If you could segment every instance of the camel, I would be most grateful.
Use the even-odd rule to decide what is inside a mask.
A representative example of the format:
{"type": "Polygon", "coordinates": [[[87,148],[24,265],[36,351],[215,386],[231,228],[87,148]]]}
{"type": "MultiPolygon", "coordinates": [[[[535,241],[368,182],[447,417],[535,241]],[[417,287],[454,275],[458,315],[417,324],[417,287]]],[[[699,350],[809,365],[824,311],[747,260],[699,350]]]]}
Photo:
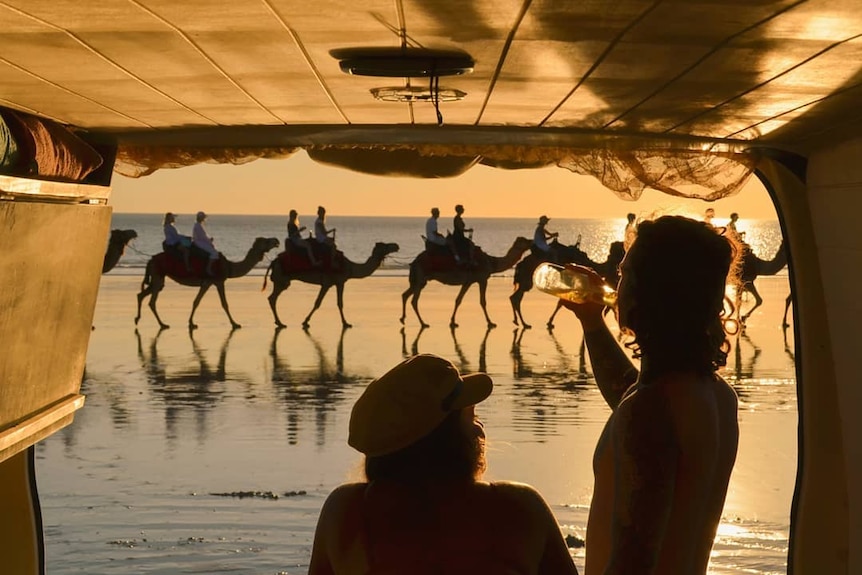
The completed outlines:
{"type": "MultiPolygon", "coordinates": [[[[746,321],[751,315],[763,302],[762,298],[755,287],[754,281],[759,276],[776,274],[787,265],[787,257],[784,238],[781,243],[774,257],[770,260],[762,260],[753,252],[748,244],[742,242],[743,250],[740,277],[740,286],[736,293],[735,309],[739,314],[739,322],[744,325],[746,321]],[[750,293],[755,299],[754,305],[746,312],[742,314],[742,297],[745,292],[750,293]]],[[[784,322],[786,322],[786,305],[784,322]]]]}
{"type": "Polygon", "coordinates": [[[226,298],[224,285],[227,279],[245,276],[261,261],[266,253],[279,245],[279,239],[273,238],[257,237],[243,260],[239,261],[231,261],[222,256],[213,266],[214,276],[205,276],[204,267],[206,262],[196,257],[191,258],[192,272],[187,272],[181,259],[164,252],[155,255],[147,262],[145,275],[141,285],[141,290],[137,295],[137,314],[134,321],[137,326],[141,316],[141,304],[146,297],[150,295],[149,306],[161,329],[166,329],[170,327],[161,320],[156,307],[159,292],[165,287],[165,277],[169,277],[181,285],[200,288],[194,300],[188,323],[189,330],[198,328],[193,320],[196,309],[204,295],[212,285],[216,286],[222,306],[234,330],[241,327],[231,316],[226,298]]]}
{"type": "Polygon", "coordinates": [[[103,262],[102,274],[106,273],[112,270],[116,266],[124,252],[126,246],[131,240],[137,238],[137,231],[130,229],[125,230],[117,229],[113,229],[111,233],[108,245],[103,262]]]}
{"type": "MultiPolygon", "coordinates": [[[[571,263],[592,268],[611,286],[616,286],[618,279],[618,267],[625,254],[624,245],[621,241],[611,242],[608,257],[605,262],[598,263],[591,260],[587,254],[580,249],[579,242],[572,246],[559,245],[556,250],[560,264],[571,263]]],[[[515,265],[514,290],[510,297],[513,313],[513,322],[516,326],[520,325],[529,330],[532,326],[526,323],[521,312],[521,302],[526,292],[533,288],[533,273],[537,267],[548,259],[540,254],[532,253],[515,265]]],[[[553,320],[561,305],[559,301],[547,323],[548,329],[553,329],[553,320]]]]}
{"type": "Polygon", "coordinates": [[[522,237],[518,237],[503,257],[491,256],[476,248],[476,266],[457,266],[449,256],[438,256],[447,259],[446,264],[435,268],[435,257],[426,251],[421,252],[411,263],[409,269],[409,287],[402,295],[402,314],[399,321],[404,325],[407,299],[411,297],[411,305],[422,327],[430,327],[419,314],[418,301],[422,290],[430,280],[435,280],[447,285],[457,285],[461,287],[456,299],[449,326],[453,328],[457,327],[456,314],[464,296],[472,284],[479,283],[479,299],[488,327],[492,328],[497,326],[491,320],[487,311],[486,302],[487,281],[491,275],[513,267],[532,244],[532,240],[522,237]]]}
{"type": "Polygon", "coordinates": [[[321,286],[312,309],[301,324],[305,330],[309,327],[311,317],[319,308],[329,289],[335,286],[337,295],[337,304],[343,328],[353,327],[345,319],[343,308],[343,296],[345,282],[351,279],[358,279],[368,277],[379,268],[386,256],[399,250],[398,244],[378,242],[374,245],[371,256],[363,263],[354,262],[342,257],[337,268],[333,268],[330,261],[320,267],[312,267],[304,256],[294,254],[289,251],[282,252],[270,265],[264,277],[263,290],[266,290],[267,276],[272,276],[273,290],[268,299],[277,328],[287,327],[279,318],[276,305],[279,295],[289,287],[291,281],[296,280],[321,286]]]}

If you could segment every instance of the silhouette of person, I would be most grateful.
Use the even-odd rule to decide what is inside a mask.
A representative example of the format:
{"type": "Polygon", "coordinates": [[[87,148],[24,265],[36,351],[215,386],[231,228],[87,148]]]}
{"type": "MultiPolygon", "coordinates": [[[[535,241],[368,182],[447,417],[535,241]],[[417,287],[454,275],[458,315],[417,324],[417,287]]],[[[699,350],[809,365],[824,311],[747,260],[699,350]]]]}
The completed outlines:
{"type": "Polygon", "coordinates": [[[438,220],[440,213],[439,208],[435,207],[431,209],[431,216],[426,220],[425,229],[425,239],[428,243],[440,246],[446,246],[446,237],[438,231],[438,220]]]}
{"type": "Polygon", "coordinates": [[[730,214],[730,220],[725,227],[727,233],[733,236],[734,238],[739,239],[741,238],[740,232],[737,230],[736,224],[739,218],[739,215],[736,211],[730,214]]]}
{"type": "MultiPolygon", "coordinates": [[[[723,302],[727,281],[735,282],[737,248],[732,239],[724,237],[712,225],[675,215],[639,223],[637,237],[622,262],[616,310],[619,326],[632,340],[626,345],[641,362],[639,374],[604,322],[601,304],[564,302],[581,321],[597,384],[612,413],[598,441],[594,456],[595,482],[587,529],[586,573],[668,573],[705,574],[738,448],[737,394],[716,372],[726,361],[730,348],[724,328],[723,302]]],[[[593,271],[591,281],[602,282],[593,271]]]]}
{"type": "Polygon", "coordinates": [[[473,228],[466,228],[462,215],[465,211],[463,205],[457,204],[455,207],[456,214],[453,220],[453,230],[452,239],[456,254],[456,261],[467,261],[472,265],[476,265],[473,252],[473,243],[471,239],[467,237],[467,233],[472,234],[473,228]]]}
{"type": "Polygon", "coordinates": [[[192,239],[193,245],[207,254],[207,260],[205,272],[207,276],[212,276],[213,272],[212,268],[213,262],[219,259],[220,255],[213,242],[213,238],[209,236],[204,226],[207,215],[202,211],[198,211],[196,217],[196,221],[193,227],[192,239]]]}
{"type": "Polygon", "coordinates": [[[627,213],[627,223],[624,232],[624,248],[627,252],[636,237],[637,231],[636,214],[632,213],[627,213]]]}
{"type": "Polygon", "coordinates": [[[545,227],[549,221],[549,217],[543,214],[539,219],[537,226],[534,232],[533,243],[533,247],[544,257],[552,261],[557,261],[556,252],[548,242],[548,240],[558,238],[559,234],[556,232],[549,232],[545,227]]]}
{"type": "Polygon", "coordinates": [[[370,573],[523,573],[571,575],[577,572],[553,513],[540,494],[529,485],[504,481],[486,482],[481,480],[485,467],[485,433],[474,407],[489,396],[493,386],[491,378],[483,372],[462,376],[452,363],[438,356],[424,354],[411,357],[370,383],[351,409],[348,443],[364,455],[365,482],[343,484],[330,493],[321,510],[313,545],[308,575],[370,573]]]}
{"type": "Polygon", "coordinates": [[[336,228],[327,229],[325,221],[326,211],[323,206],[318,206],[317,213],[317,218],[314,224],[314,238],[318,245],[327,247],[330,255],[330,260],[334,265],[336,252],[335,243],[335,238],[336,228]]]}
{"type": "Polygon", "coordinates": [[[285,243],[293,246],[306,253],[309,260],[313,266],[318,266],[319,262],[315,257],[311,245],[301,236],[301,232],[307,230],[306,226],[299,226],[298,213],[294,208],[289,211],[289,217],[287,225],[287,231],[288,235],[285,243]]]}
{"type": "Polygon", "coordinates": [[[715,210],[711,207],[706,209],[704,215],[704,219],[703,221],[711,225],[712,225],[712,221],[715,215],[715,210]]]}
{"type": "Polygon", "coordinates": [[[184,263],[186,271],[191,271],[189,260],[189,251],[192,244],[192,240],[190,236],[181,235],[175,227],[176,215],[168,211],[164,216],[163,225],[163,229],[165,238],[163,242],[163,250],[177,254],[181,257],[184,263]]]}

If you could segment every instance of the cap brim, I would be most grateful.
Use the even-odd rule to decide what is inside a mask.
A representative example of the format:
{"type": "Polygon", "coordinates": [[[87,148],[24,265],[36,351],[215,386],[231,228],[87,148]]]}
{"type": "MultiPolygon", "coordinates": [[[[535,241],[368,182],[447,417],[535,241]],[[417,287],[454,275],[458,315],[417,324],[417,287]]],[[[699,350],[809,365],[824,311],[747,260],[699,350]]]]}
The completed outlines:
{"type": "Polygon", "coordinates": [[[475,373],[461,376],[463,381],[463,389],[452,404],[451,409],[456,410],[475,405],[483,401],[489,397],[493,390],[493,381],[490,376],[485,373],[475,373]]]}

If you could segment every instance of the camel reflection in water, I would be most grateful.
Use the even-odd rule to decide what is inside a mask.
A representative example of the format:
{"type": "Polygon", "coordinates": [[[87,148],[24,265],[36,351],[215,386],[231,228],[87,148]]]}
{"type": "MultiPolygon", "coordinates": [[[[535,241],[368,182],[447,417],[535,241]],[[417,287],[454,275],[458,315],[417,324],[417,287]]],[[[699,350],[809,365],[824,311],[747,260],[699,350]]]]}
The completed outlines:
{"type": "MultiPolygon", "coordinates": [[[[462,373],[487,372],[487,343],[492,327],[487,325],[482,339],[479,345],[478,362],[478,366],[474,367],[469,360],[457,336],[456,326],[450,326],[450,334],[453,343],[453,347],[457,360],[449,357],[462,373]]],[[[406,330],[403,326],[400,330],[402,345],[402,357],[406,359],[415,355],[422,353],[419,348],[419,342],[422,335],[426,330],[428,326],[421,326],[416,334],[408,352],[407,343],[406,330]]]]}
{"type": "Polygon", "coordinates": [[[251,379],[246,375],[226,371],[226,363],[229,344],[236,330],[230,330],[220,347],[217,364],[213,366],[207,357],[206,350],[195,338],[192,330],[187,331],[192,348],[193,362],[172,362],[169,370],[158,349],[159,339],[166,330],[159,330],[145,350],[140,333],[135,329],[138,347],[138,356],[150,387],[154,403],[159,402],[164,406],[165,431],[168,448],[173,449],[182,434],[181,428],[184,415],[193,412],[195,434],[199,445],[208,440],[208,418],[217,406],[227,397],[228,389],[227,382],[250,385],[251,379]]]}
{"type": "Polygon", "coordinates": [[[284,329],[276,327],[271,341],[269,353],[272,364],[272,369],[269,379],[276,393],[277,400],[285,412],[287,438],[290,445],[298,444],[301,433],[301,423],[306,414],[311,413],[314,419],[315,433],[315,443],[319,448],[325,445],[330,417],[336,410],[336,405],[345,399],[345,391],[354,386],[367,383],[371,378],[363,375],[352,375],[345,370],[344,359],[344,338],[347,328],[342,326],[336,350],[336,357],[334,365],[327,357],[323,345],[307,330],[302,330],[315,350],[316,362],[312,367],[291,366],[286,357],[296,358],[296,352],[289,353],[279,349],[278,340],[284,329]]]}
{"type": "MultiPolygon", "coordinates": [[[[521,327],[513,330],[510,354],[512,362],[513,384],[512,392],[513,402],[512,423],[534,435],[540,443],[543,437],[558,435],[558,424],[565,422],[577,425],[585,422],[579,405],[585,394],[595,390],[594,377],[587,367],[585,344],[582,337],[577,353],[573,354],[562,345],[552,328],[546,331],[554,350],[553,354],[542,351],[531,351],[523,338],[529,329],[521,327]]],[[[539,332],[530,332],[530,338],[542,337],[539,332]]]]}

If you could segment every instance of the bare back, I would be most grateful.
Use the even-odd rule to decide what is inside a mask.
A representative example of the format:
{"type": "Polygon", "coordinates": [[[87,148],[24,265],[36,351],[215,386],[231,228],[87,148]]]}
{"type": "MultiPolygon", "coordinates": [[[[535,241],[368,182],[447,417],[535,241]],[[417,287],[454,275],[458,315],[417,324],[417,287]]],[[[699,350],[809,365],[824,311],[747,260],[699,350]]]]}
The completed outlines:
{"type": "Polygon", "coordinates": [[[410,573],[416,575],[444,573],[455,575],[485,573],[493,575],[552,574],[568,575],[577,573],[552,513],[536,491],[524,484],[475,482],[438,489],[419,490],[390,484],[351,484],[340,487],[331,494],[321,513],[309,573],[315,575],[326,573],[382,575],[392,573],[410,573]]]}
{"type": "Polygon", "coordinates": [[[721,516],[738,445],[737,398],[731,387],[720,378],[679,373],[663,375],[652,381],[640,381],[631,389],[610,418],[597,445],[594,460],[595,485],[587,533],[586,575],[631,572],[681,575],[705,573],[716,531],[721,516]]]}

